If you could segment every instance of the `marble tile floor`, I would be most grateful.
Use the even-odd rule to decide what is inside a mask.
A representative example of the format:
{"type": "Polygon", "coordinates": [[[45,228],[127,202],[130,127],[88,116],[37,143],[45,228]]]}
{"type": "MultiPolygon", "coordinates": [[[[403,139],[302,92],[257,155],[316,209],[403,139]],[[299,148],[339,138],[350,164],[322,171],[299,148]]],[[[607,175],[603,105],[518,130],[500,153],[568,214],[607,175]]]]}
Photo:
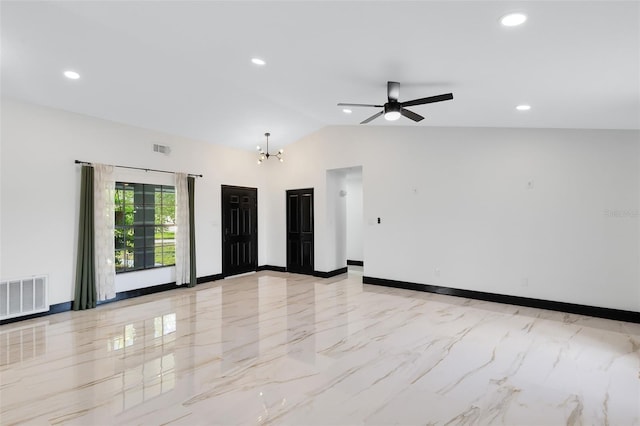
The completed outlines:
{"type": "Polygon", "coordinates": [[[0,326],[0,424],[143,425],[268,424],[309,425],[399,424],[477,425],[497,424],[516,425],[640,425],[640,324],[629,323],[363,284],[358,271],[328,279],[265,271],[255,274],[107,304],[90,311],[71,312],[0,326]]]}

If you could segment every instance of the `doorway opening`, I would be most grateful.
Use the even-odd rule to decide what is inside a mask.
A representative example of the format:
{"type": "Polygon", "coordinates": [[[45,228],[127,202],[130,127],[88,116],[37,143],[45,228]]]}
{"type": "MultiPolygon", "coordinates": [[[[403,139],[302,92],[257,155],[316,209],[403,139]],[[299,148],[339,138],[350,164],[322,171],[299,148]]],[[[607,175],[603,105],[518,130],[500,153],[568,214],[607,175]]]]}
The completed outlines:
{"type": "Polygon", "coordinates": [[[363,239],[364,226],[363,203],[363,166],[355,166],[346,168],[327,170],[327,189],[328,227],[329,245],[332,249],[334,256],[329,260],[331,268],[337,270],[346,266],[350,272],[354,271],[362,274],[364,262],[364,248],[363,239]]]}

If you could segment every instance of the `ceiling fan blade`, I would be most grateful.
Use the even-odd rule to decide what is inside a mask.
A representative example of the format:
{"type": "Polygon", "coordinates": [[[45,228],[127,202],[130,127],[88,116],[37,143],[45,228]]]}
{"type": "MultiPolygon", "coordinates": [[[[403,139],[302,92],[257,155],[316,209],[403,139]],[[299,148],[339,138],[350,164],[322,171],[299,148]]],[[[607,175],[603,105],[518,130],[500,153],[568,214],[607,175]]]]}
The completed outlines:
{"type": "Polygon", "coordinates": [[[382,115],[383,113],[383,111],[381,111],[377,113],[361,122],[360,124],[364,124],[368,123],[373,120],[382,115]]]}
{"type": "Polygon", "coordinates": [[[402,108],[403,107],[419,105],[431,103],[444,101],[453,99],[453,93],[448,93],[446,94],[439,95],[428,97],[422,98],[404,102],[401,103],[402,108]]]}
{"type": "Polygon", "coordinates": [[[339,106],[343,106],[362,107],[373,107],[381,108],[385,107],[382,105],[364,104],[345,103],[344,103],[340,103],[336,104],[339,106]]]}
{"type": "Polygon", "coordinates": [[[388,99],[389,102],[397,102],[399,97],[400,84],[401,83],[397,82],[388,81],[387,85],[388,99]]]}
{"type": "Polygon", "coordinates": [[[418,114],[404,108],[403,107],[400,111],[401,114],[406,117],[416,122],[418,122],[424,119],[424,117],[418,114]]]}

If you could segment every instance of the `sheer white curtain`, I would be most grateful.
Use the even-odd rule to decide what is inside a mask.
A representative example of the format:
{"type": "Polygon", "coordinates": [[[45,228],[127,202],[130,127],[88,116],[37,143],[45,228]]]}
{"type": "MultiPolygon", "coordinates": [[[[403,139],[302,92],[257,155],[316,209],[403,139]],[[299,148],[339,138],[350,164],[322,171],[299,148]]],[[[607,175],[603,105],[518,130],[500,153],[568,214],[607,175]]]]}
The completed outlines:
{"type": "Polygon", "coordinates": [[[181,285],[190,282],[190,259],[189,236],[189,203],[187,181],[187,174],[183,173],[175,173],[176,202],[176,231],[175,235],[176,241],[176,284],[181,285]]]}
{"type": "Polygon", "coordinates": [[[97,297],[98,301],[110,299],[115,297],[114,235],[114,204],[115,182],[113,175],[113,166],[101,164],[94,164],[94,229],[95,237],[94,241],[95,259],[95,273],[97,297]]]}

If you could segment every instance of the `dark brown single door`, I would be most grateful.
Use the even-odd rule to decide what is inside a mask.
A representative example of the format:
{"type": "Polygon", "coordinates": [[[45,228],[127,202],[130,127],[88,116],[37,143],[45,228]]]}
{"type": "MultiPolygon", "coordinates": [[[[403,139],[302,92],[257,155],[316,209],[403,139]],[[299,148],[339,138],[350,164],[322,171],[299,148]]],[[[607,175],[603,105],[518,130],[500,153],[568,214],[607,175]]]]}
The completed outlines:
{"type": "Polygon", "coordinates": [[[257,188],[238,187],[222,185],[222,269],[223,277],[257,270],[257,188]]]}
{"type": "Polygon", "coordinates": [[[308,189],[290,190],[287,191],[287,271],[296,273],[313,274],[314,270],[314,217],[313,188],[308,189]]]}

